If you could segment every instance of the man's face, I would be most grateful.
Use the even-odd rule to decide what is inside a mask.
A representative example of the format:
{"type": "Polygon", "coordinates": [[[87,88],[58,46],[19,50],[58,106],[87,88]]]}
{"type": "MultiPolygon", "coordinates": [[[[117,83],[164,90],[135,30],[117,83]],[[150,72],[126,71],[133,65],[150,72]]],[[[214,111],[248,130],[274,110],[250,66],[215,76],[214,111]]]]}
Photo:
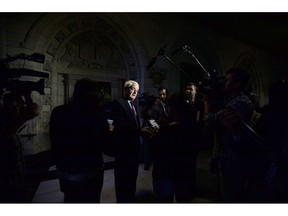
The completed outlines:
{"type": "Polygon", "coordinates": [[[159,91],[159,97],[162,102],[166,101],[167,95],[166,89],[163,89],[159,91]]]}
{"type": "Polygon", "coordinates": [[[234,92],[235,90],[236,88],[237,90],[240,84],[240,82],[236,79],[234,74],[232,73],[228,74],[227,74],[225,78],[225,80],[224,91],[229,94],[234,92]]]}
{"type": "Polygon", "coordinates": [[[128,87],[125,91],[125,95],[129,100],[134,101],[136,99],[139,89],[139,85],[136,84],[132,85],[129,89],[128,87]]]}
{"type": "Polygon", "coordinates": [[[186,88],[185,92],[188,97],[191,98],[196,95],[197,91],[197,90],[195,85],[187,85],[186,88]]]}

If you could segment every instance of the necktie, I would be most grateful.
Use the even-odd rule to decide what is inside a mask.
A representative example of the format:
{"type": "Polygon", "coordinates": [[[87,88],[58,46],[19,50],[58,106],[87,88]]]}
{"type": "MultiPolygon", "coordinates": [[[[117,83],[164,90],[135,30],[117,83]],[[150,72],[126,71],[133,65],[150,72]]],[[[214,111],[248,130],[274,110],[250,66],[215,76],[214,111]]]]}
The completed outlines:
{"type": "Polygon", "coordinates": [[[133,114],[136,123],[138,128],[138,125],[139,127],[138,122],[137,115],[135,107],[132,101],[129,102],[131,106],[131,109],[134,115],[133,114]]]}
{"type": "Polygon", "coordinates": [[[167,115],[166,104],[162,102],[161,103],[164,113],[165,117],[167,115]]]}
{"type": "Polygon", "coordinates": [[[135,118],[136,118],[137,115],[135,107],[133,102],[131,100],[130,102],[131,108],[134,114],[135,118]]]}

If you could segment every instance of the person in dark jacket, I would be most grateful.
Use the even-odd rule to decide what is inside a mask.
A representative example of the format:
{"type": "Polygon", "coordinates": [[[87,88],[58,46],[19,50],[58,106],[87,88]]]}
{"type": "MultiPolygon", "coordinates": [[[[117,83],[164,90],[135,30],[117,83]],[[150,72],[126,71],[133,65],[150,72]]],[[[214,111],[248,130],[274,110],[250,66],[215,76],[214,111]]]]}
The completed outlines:
{"type": "Polygon", "coordinates": [[[115,166],[115,178],[116,200],[119,203],[132,203],[136,201],[135,192],[136,194],[136,184],[138,172],[140,140],[140,135],[144,134],[147,128],[140,128],[140,122],[137,107],[135,107],[133,103],[138,93],[139,89],[139,85],[136,81],[132,80],[127,80],[124,85],[124,90],[123,97],[116,99],[112,102],[112,106],[111,111],[113,122],[113,134],[115,142],[114,146],[115,166]]]}
{"type": "Polygon", "coordinates": [[[104,173],[103,164],[103,150],[105,141],[109,134],[109,127],[100,105],[97,92],[97,86],[94,81],[87,79],[78,80],[74,87],[73,99],[67,104],[56,107],[52,112],[50,122],[50,129],[52,149],[60,182],[61,191],[64,192],[64,202],[75,203],[99,203],[103,184],[103,177],[104,173]]]}
{"type": "Polygon", "coordinates": [[[195,163],[195,154],[196,148],[191,138],[196,135],[193,129],[194,125],[191,119],[192,111],[190,105],[183,94],[177,94],[172,95],[169,99],[168,104],[169,109],[168,116],[170,120],[169,124],[163,125],[152,139],[153,155],[154,163],[152,175],[153,179],[153,189],[156,195],[157,201],[161,203],[169,203],[174,202],[174,195],[177,202],[185,203],[189,203],[192,197],[194,186],[194,171],[189,172],[195,163]]]}
{"type": "Polygon", "coordinates": [[[34,118],[39,115],[40,110],[39,106],[35,103],[25,105],[25,102],[22,98],[21,94],[9,92],[3,95],[3,106],[0,110],[0,202],[23,202],[25,199],[25,185],[27,181],[26,175],[27,173],[25,162],[25,159],[23,151],[23,143],[18,134],[18,130],[28,121],[34,118]]]}

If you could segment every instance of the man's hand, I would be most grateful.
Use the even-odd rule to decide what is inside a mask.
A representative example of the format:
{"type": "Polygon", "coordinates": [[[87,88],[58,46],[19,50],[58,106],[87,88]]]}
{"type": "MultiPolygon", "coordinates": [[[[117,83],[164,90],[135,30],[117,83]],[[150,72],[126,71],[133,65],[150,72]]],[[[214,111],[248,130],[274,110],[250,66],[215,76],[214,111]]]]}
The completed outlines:
{"type": "Polygon", "coordinates": [[[223,126],[232,131],[235,132],[239,131],[239,127],[240,118],[239,113],[229,108],[227,109],[225,109],[218,112],[217,115],[219,120],[222,124],[223,126]]]}
{"type": "Polygon", "coordinates": [[[144,138],[149,138],[149,139],[155,136],[157,132],[156,129],[154,129],[148,126],[144,126],[146,127],[142,127],[141,130],[141,136],[144,138]]]}

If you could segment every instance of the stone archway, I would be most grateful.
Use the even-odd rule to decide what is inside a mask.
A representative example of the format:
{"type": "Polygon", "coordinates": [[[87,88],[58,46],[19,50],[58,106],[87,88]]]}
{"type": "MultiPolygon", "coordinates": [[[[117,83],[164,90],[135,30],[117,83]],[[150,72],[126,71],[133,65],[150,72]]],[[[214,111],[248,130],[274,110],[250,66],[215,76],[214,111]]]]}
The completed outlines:
{"type": "MultiPolygon", "coordinates": [[[[90,14],[52,13],[41,15],[31,27],[24,40],[21,44],[22,48],[46,55],[42,70],[50,74],[49,80],[45,81],[45,95],[36,100],[42,104],[42,110],[37,123],[39,137],[43,137],[42,134],[47,134],[49,127],[49,120],[51,112],[54,107],[67,101],[72,94],[74,84],[79,78],[88,77],[96,81],[110,84],[112,97],[115,97],[122,93],[122,83],[124,79],[136,79],[140,84],[144,83],[143,79],[146,65],[145,58],[143,54],[143,50],[131,32],[127,31],[128,28],[123,28],[123,23],[104,14],[90,14]]],[[[45,146],[40,147],[42,151],[50,148],[49,142],[45,142],[45,146]]]]}
{"type": "Polygon", "coordinates": [[[238,58],[235,62],[234,66],[236,67],[240,67],[242,68],[249,73],[250,79],[248,90],[251,95],[255,101],[256,104],[260,105],[264,102],[262,102],[263,98],[263,78],[260,74],[260,70],[257,64],[257,60],[256,59],[251,53],[247,52],[246,52],[241,55],[238,58]]]}
{"type": "Polygon", "coordinates": [[[22,44],[23,47],[35,50],[37,52],[45,54],[46,59],[43,68],[44,71],[49,71],[51,76],[48,85],[51,89],[52,101],[52,107],[59,104],[52,99],[58,96],[57,87],[57,82],[59,85],[59,74],[80,75],[92,77],[100,81],[111,81],[114,89],[114,97],[118,94],[116,89],[121,89],[119,80],[128,79],[136,79],[139,83],[143,83],[144,62],[142,62],[144,58],[140,55],[143,52],[135,39],[131,33],[123,32],[122,28],[115,22],[107,16],[103,14],[68,14],[45,14],[39,17],[27,34],[25,40],[22,44]]]}

